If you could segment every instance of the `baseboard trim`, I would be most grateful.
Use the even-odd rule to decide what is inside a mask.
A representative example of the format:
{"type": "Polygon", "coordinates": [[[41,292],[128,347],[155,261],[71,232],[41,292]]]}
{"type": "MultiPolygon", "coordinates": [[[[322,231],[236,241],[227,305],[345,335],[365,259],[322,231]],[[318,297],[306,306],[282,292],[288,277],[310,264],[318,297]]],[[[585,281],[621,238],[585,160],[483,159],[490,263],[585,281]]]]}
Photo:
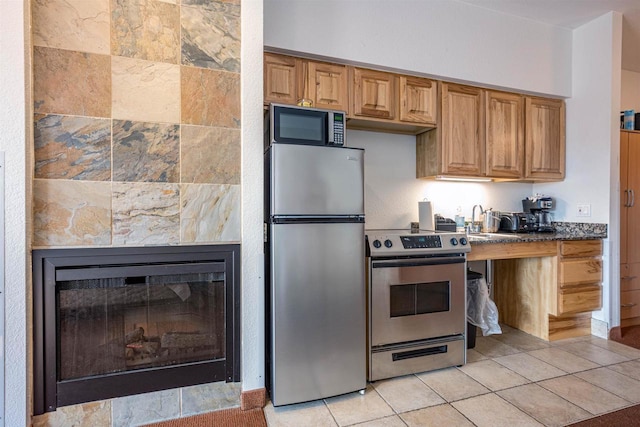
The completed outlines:
{"type": "Polygon", "coordinates": [[[609,328],[609,324],[606,322],[598,319],[592,318],[591,321],[591,334],[594,336],[605,339],[608,339],[609,328]]]}
{"type": "Polygon", "coordinates": [[[263,408],[266,404],[266,388],[260,388],[262,389],[257,389],[245,391],[241,392],[240,398],[241,410],[249,410],[259,408],[263,408]]]}

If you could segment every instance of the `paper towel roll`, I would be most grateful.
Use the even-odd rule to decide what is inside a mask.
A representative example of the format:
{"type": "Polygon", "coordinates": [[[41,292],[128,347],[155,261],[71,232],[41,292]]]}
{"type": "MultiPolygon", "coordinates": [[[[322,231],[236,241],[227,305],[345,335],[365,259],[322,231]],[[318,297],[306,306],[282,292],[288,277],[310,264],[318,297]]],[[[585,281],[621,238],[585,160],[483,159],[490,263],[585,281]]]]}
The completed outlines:
{"type": "Polygon", "coordinates": [[[428,201],[420,201],[419,204],[419,228],[422,230],[435,230],[433,213],[432,202],[428,201]]]}

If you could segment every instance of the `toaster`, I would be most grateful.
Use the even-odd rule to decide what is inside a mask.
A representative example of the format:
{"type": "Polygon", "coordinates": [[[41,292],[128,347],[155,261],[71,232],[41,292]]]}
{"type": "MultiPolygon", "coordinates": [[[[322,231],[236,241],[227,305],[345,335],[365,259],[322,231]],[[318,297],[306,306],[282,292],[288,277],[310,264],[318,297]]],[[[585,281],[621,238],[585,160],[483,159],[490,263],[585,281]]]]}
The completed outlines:
{"type": "Polygon", "coordinates": [[[520,233],[532,232],[536,231],[536,220],[534,215],[530,213],[518,212],[520,213],[509,213],[501,212],[500,219],[499,231],[507,232],[520,233]]]}

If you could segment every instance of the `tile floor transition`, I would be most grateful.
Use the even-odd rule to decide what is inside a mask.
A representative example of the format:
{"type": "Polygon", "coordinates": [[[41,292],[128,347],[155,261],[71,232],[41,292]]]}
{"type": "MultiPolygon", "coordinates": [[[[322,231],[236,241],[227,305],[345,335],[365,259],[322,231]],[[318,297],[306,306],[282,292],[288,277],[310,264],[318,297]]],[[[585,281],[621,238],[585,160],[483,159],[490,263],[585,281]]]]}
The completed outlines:
{"type": "Polygon", "coordinates": [[[264,410],[269,427],[310,426],[324,427],[337,426],[381,427],[430,426],[563,426],[632,405],[640,403],[640,350],[593,336],[568,339],[550,343],[503,325],[503,334],[477,338],[475,349],[468,350],[468,363],[463,366],[378,381],[369,384],[363,396],[356,392],[322,400],[275,408],[269,401],[264,410]]]}

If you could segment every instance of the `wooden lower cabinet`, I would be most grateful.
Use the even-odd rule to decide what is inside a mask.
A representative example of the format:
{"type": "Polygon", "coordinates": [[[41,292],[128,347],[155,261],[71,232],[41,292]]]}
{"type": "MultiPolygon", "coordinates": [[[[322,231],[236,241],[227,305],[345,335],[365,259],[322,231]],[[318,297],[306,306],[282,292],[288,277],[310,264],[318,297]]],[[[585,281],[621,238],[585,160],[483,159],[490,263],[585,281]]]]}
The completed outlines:
{"type": "Polygon", "coordinates": [[[553,256],[502,260],[495,260],[493,266],[493,280],[494,300],[498,310],[500,322],[540,338],[548,340],[548,318],[549,314],[548,305],[550,286],[555,280],[557,266],[553,256]]]}
{"type": "Polygon", "coordinates": [[[602,287],[598,284],[588,285],[562,288],[558,291],[557,312],[562,315],[575,313],[590,312],[599,309],[602,304],[602,287]]]}
{"type": "Polygon", "coordinates": [[[622,264],[620,274],[621,278],[620,287],[620,315],[622,327],[640,324],[640,263],[629,263],[627,264],[622,264]]]}
{"type": "MultiPolygon", "coordinates": [[[[601,240],[588,240],[584,241],[559,241],[553,251],[543,254],[537,252],[531,257],[526,257],[526,246],[519,248],[522,258],[510,259],[495,259],[493,268],[494,300],[498,309],[500,322],[546,340],[553,340],[590,334],[591,311],[600,309],[602,304],[602,249],[601,240]]],[[[527,243],[515,243],[511,245],[527,245],[527,243]]],[[[640,289],[637,297],[640,299],[640,289]]]]}
{"type": "Polygon", "coordinates": [[[640,131],[620,131],[620,271],[620,327],[635,325],[640,325],[640,224],[637,220],[640,216],[640,155],[640,131]],[[637,192],[639,197],[637,205],[635,201],[637,192]]]}
{"type": "Polygon", "coordinates": [[[571,338],[581,336],[586,336],[591,334],[591,312],[568,316],[557,317],[549,315],[548,318],[548,340],[553,341],[567,338],[571,338]]]}

